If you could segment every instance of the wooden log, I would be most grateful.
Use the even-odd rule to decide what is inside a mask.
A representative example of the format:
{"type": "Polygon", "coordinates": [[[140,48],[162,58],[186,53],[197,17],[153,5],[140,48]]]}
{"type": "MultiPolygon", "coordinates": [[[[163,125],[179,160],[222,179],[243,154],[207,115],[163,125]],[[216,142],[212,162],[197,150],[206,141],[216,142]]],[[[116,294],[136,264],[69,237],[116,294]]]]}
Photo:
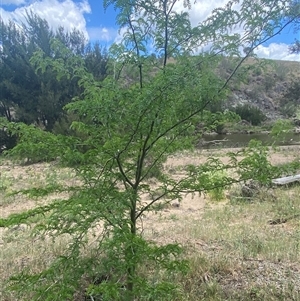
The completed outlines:
{"type": "Polygon", "coordinates": [[[290,176],[274,179],[272,181],[273,184],[278,185],[284,185],[292,183],[298,181],[300,181],[300,174],[297,175],[291,176],[290,176]]]}

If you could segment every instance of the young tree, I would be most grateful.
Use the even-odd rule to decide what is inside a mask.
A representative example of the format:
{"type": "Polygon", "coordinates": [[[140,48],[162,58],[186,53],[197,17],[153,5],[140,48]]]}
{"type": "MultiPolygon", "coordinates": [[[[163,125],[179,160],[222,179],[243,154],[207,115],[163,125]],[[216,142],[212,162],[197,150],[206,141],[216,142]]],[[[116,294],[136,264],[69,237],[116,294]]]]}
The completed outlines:
{"type": "MultiPolygon", "coordinates": [[[[231,163],[226,165],[214,157],[201,166],[189,166],[184,177],[179,180],[162,170],[162,164],[170,154],[193,146],[194,123],[200,119],[207,125],[210,121],[205,110],[208,104],[224,99],[227,85],[246,57],[252,55],[255,48],[282,30],[291,20],[286,23],[281,22],[286,2],[277,0],[251,1],[231,1],[223,8],[215,9],[205,21],[195,27],[190,24],[188,12],[175,11],[176,0],[137,1],[111,0],[104,2],[105,7],[112,5],[118,10],[117,23],[124,33],[122,42],[112,46],[109,51],[112,74],[100,83],[86,70],[84,61],[71,55],[58,41],[52,43],[52,51],[60,51],[65,60],[54,60],[39,50],[32,61],[40,73],[51,67],[62,79],[79,78],[79,85],[84,89],[83,98],[66,105],[67,111],[79,117],[71,126],[82,136],[71,137],[55,135],[22,125],[8,124],[9,129],[20,136],[20,143],[10,154],[17,156],[33,156],[37,151],[47,158],[60,157],[62,164],[73,166],[82,182],[82,186],[67,188],[47,187],[49,191],[67,189],[71,194],[66,200],[59,200],[0,221],[2,225],[8,226],[40,214],[47,216],[38,225],[36,229],[54,236],[69,235],[71,241],[64,254],[54,261],[49,268],[36,275],[23,273],[13,279],[15,286],[22,290],[31,289],[31,300],[72,300],[76,290],[80,285],[83,276],[93,278],[85,293],[95,300],[172,300],[176,290],[169,276],[176,271],[185,271],[186,263],[181,257],[181,250],[177,244],[159,246],[144,239],[139,221],[144,213],[157,209],[160,202],[167,203],[175,199],[181,200],[184,193],[215,191],[216,195],[220,193],[220,188],[249,179],[256,179],[266,185],[277,171],[266,159],[266,150],[253,143],[243,154],[246,158],[239,162],[233,154],[231,163]],[[228,78],[221,80],[212,71],[222,58],[220,54],[240,57],[228,78]],[[140,267],[146,263],[150,270],[148,275],[141,274],[140,267]],[[237,176],[233,179],[226,174],[228,168],[233,168],[237,176]],[[204,47],[209,50],[195,56],[195,50],[204,47]],[[150,53],[150,49],[158,54],[161,59],[156,61],[150,53]],[[247,49],[246,56],[241,57],[240,49],[247,49]],[[147,194],[153,198],[146,202],[142,196],[147,194]],[[156,183],[149,181],[149,177],[156,177],[156,183]],[[96,242],[90,247],[91,235],[96,242]],[[128,76],[128,69],[137,71],[128,76]],[[234,30],[239,25],[243,30],[234,30]]],[[[184,2],[186,10],[193,5],[188,0],[184,2]]]]}

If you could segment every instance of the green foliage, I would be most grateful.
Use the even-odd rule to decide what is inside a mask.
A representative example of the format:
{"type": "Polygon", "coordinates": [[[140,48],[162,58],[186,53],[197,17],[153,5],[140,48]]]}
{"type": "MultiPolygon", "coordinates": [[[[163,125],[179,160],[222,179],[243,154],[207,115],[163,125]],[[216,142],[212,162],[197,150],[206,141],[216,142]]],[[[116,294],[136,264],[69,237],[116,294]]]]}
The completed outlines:
{"type": "Polygon", "coordinates": [[[204,173],[204,176],[207,176],[207,181],[209,186],[214,187],[212,186],[216,187],[208,191],[208,193],[212,200],[218,201],[222,200],[225,196],[224,190],[225,192],[226,183],[228,178],[225,171],[223,170],[218,171],[212,170],[212,171],[204,173]]]}
{"type": "Polygon", "coordinates": [[[240,116],[237,114],[227,109],[222,112],[219,112],[211,114],[212,113],[208,112],[207,113],[208,120],[207,118],[206,123],[208,126],[211,122],[211,127],[207,129],[209,130],[211,129],[214,130],[216,133],[221,134],[222,134],[226,123],[229,123],[236,122],[240,121],[240,116]]]}
{"type": "Polygon", "coordinates": [[[9,133],[6,128],[2,128],[0,131],[0,153],[4,152],[3,151],[3,150],[7,150],[11,149],[16,146],[17,142],[17,138],[16,136],[9,133]]]}
{"type": "Polygon", "coordinates": [[[238,168],[238,173],[241,179],[245,181],[249,179],[255,180],[264,185],[270,185],[272,179],[278,177],[280,174],[280,170],[272,165],[268,159],[268,147],[262,145],[262,141],[252,140],[249,142],[248,149],[243,149],[239,154],[245,157],[238,163],[239,170],[238,168]]]}
{"type": "Polygon", "coordinates": [[[287,79],[287,76],[290,71],[288,67],[287,66],[280,62],[276,62],[274,65],[275,73],[276,77],[281,81],[283,81],[287,79]]]}
{"type": "Polygon", "coordinates": [[[268,91],[275,86],[276,82],[276,81],[272,75],[270,74],[265,74],[264,78],[264,82],[265,90],[268,91]]]}
{"type": "Polygon", "coordinates": [[[294,44],[290,45],[289,49],[291,53],[300,53],[300,42],[299,40],[295,40],[294,44]]]}
{"type": "Polygon", "coordinates": [[[295,116],[295,114],[300,104],[300,82],[295,80],[294,80],[288,88],[287,90],[280,101],[280,106],[281,110],[286,116],[290,117],[295,116]]]}
{"type": "MultiPolygon", "coordinates": [[[[18,136],[20,142],[9,154],[18,158],[28,158],[32,160],[51,160],[57,158],[62,165],[73,166],[81,185],[79,189],[64,188],[68,193],[67,200],[55,200],[46,205],[0,220],[0,226],[7,226],[16,224],[40,214],[45,214],[46,218],[34,225],[37,235],[56,238],[67,235],[70,240],[63,253],[51,261],[45,270],[32,272],[25,271],[12,279],[13,288],[23,293],[32,300],[72,300],[85,279],[89,279],[86,292],[92,299],[129,301],[138,300],[172,300],[177,292],[169,278],[176,272],[186,272],[187,264],[182,258],[182,249],[177,245],[158,246],[144,239],[139,221],[144,213],[156,209],[159,201],[182,200],[184,193],[200,193],[212,191],[213,197],[220,198],[224,187],[253,178],[264,184],[268,182],[274,171],[267,159],[267,152],[261,145],[253,144],[243,153],[245,157],[240,163],[232,153],[230,164],[225,164],[219,159],[211,158],[204,164],[189,167],[183,178],[177,179],[163,170],[163,164],[169,155],[192,147],[196,121],[204,122],[204,128],[216,126],[231,116],[230,112],[207,113],[208,106],[221,101],[226,94],[226,87],[244,60],[240,55],[240,48],[248,46],[247,56],[251,55],[254,48],[275,32],[282,15],[282,4],[270,0],[254,7],[252,2],[247,0],[241,3],[241,11],[236,11],[231,1],[223,8],[214,10],[208,19],[198,26],[192,27],[187,12],[177,13],[171,0],[163,3],[137,1],[133,3],[125,0],[104,0],[104,7],[114,6],[118,11],[117,22],[124,30],[123,41],[109,49],[113,72],[100,83],[98,75],[88,71],[85,61],[68,48],[58,39],[51,40],[50,52],[59,56],[49,56],[41,49],[30,59],[38,74],[46,75],[50,72],[63,83],[77,79],[81,95],[65,105],[66,112],[72,117],[70,129],[75,135],[49,133],[33,126],[10,123],[6,125],[10,133],[18,136]],[[220,63],[216,52],[237,57],[236,64],[230,75],[225,79],[218,78],[212,71],[220,63]],[[209,43],[214,44],[209,52],[193,57],[189,55],[197,48],[209,43]],[[155,61],[148,54],[148,44],[152,42],[154,47],[162,59],[155,61]],[[246,36],[230,32],[232,27],[242,21],[246,36]],[[143,199],[143,195],[155,195],[158,189],[162,193],[148,202],[143,199]],[[155,176],[157,181],[148,181],[150,176],[155,176]],[[177,61],[172,63],[171,57],[175,57],[177,61]],[[233,171],[239,176],[232,178],[233,171]],[[145,265],[148,271],[143,271],[145,265]]],[[[40,195],[56,190],[62,191],[62,186],[51,185],[40,191],[40,195]]],[[[185,1],[186,8],[191,5],[190,1],[185,1]]]]}
{"type": "Polygon", "coordinates": [[[239,105],[239,106],[235,108],[235,113],[239,115],[243,121],[244,120],[245,120],[249,122],[254,126],[259,125],[264,121],[266,120],[266,117],[260,109],[252,106],[248,104],[244,104],[246,105],[239,105]]]}
{"type": "MultiPolygon", "coordinates": [[[[59,54],[50,53],[50,43],[55,34],[51,31],[47,22],[36,15],[31,13],[26,15],[27,25],[23,25],[21,30],[12,21],[6,25],[2,19],[0,24],[1,30],[0,40],[2,45],[1,50],[2,63],[0,67],[1,81],[1,92],[0,101],[2,108],[1,113],[10,121],[14,120],[24,122],[28,124],[34,123],[51,130],[55,121],[62,113],[62,108],[65,103],[70,101],[72,97],[77,91],[75,82],[60,82],[55,79],[55,75],[48,70],[46,73],[37,75],[33,67],[30,62],[33,53],[39,49],[43,50],[45,54],[54,57],[59,57],[59,54]]],[[[56,37],[64,40],[66,46],[72,47],[77,47],[83,41],[79,39],[80,33],[74,32],[70,35],[61,28],[57,33],[56,37]],[[70,39],[74,42],[73,46],[70,44],[70,39]],[[76,37],[78,37],[77,42],[77,46],[75,44],[76,37]]]]}
{"type": "Polygon", "coordinates": [[[60,154],[58,142],[57,137],[48,132],[37,129],[33,126],[28,126],[24,124],[18,123],[8,122],[2,119],[2,124],[6,125],[7,132],[14,136],[17,136],[19,143],[11,151],[8,155],[24,162],[33,163],[41,161],[48,161],[56,159],[60,154]],[[35,144],[39,145],[37,148],[35,144]]]}
{"type": "Polygon", "coordinates": [[[26,12],[26,24],[22,24],[22,30],[11,20],[8,24],[2,20],[0,22],[0,42],[1,46],[0,51],[1,56],[0,73],[0,87],[1,91],[0,100],[0,115],[5,117],[10,121],[19,121],[29,124],[36,124],[45,129],[51,131],[56,121],[63,117],[63,106],[71,101],[73,97],[78,96],[82,91],[77,84],[78,78],[75,77],[63,80],[58,80],[58,75],[52,68],[46,68],[41,72],[36,73],[35,67],[31,60],[35,51],[41,51],[46,59],[47,57],[64,60],[64,55],[63,48],[65,47],[69,50],[68,55],[74,56],[78,55],[85,59],[84,63],[86,68],[99,80],[103,80],[107,72],[108,56],[105,50],[101,48],[98,44],[86,46],[86,42],[83,34],[75,29],[70,32],[66,32],[61,26],[55,33],[50,27],[47,21],[35,14],[26,12]],[[61,43],[63,47],[54,51],[51,45],[54,38],[61,43]]]}
{"type": "Polygon", "coordinates": [[[291,122],[292,121],[287,120],[279,119],[273,125],[271,132],[271,134],[276,140],[281,139],[281,140],[284,139],[285,134],[290,131],[292,130],[293,126],[291,122]]]}

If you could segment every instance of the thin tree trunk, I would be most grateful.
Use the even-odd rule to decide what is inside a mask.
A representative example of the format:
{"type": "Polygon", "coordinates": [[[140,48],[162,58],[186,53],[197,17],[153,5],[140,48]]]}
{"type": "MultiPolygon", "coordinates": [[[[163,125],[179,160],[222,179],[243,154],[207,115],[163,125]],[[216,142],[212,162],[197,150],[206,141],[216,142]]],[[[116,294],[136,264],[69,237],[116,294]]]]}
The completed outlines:
{"type": "Polygon", "coordinates": [[[136,210],[137,192],[135,191],[133,197],[131,201],[130,218],[130,241],[126,251],[126,260],[128,260],[127,265],[128,263],[127,276],[127,282],[126,286],[127,292],[126,297],[126,301],[133,301],[135,297],[134,294],[134,279],[136,275],[136,266],[135,255],[136,251],[134,242],[136,235],[136,210]]]}

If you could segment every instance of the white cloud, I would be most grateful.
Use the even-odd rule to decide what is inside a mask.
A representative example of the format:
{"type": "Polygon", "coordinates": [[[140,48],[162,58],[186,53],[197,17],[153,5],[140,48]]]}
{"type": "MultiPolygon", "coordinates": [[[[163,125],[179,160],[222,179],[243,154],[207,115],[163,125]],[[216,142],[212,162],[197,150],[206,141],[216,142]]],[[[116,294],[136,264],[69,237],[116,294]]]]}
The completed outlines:
{"type": "MultiPolygon", "coordinates": [[[[183,1],[178,1],[174,7],[177,12],[186,11],[189,13],[192,26],[197,26],[201,22],[208,18],[213,10],[216,8],[223,7],[228,3],[228,0],[205,0],[201,1],[198,1],[192,5],[191,11],[183,6],[183,1]]],[[[300,61],[300,54],[290,54],[288,50],[289,45],[282,43],[272,43],[268,46],[259,46],[255,52],[259,57],[264,58],[280,60],[300,61]]],[[[233,32],[243,34],[243,30],[241,26],[236,28],[234,28],[233,32]]],[[[234,4],[234,9],[239,10],[240,4],[234,4]]]]}
{"type": "Polygon", "coordinates": [[[119,44],[123,38],[123,37],[125,34],[127,30],[125,27],[123,27],[117,32],[119,33],[115,36],[114,43],[119,44]]]}
{"type": "Polygon", "coordinates": [[[83,32],[87,39],[88,35],[86,28],[86,21],[83,14],[91,13],[91,9],[89,3],[85,0],[81,1],[83,2],[75,3],[71,0],[66,0],[62,1],[56,0],[43,0],[34,2],[27,6],[20,7],[11,12],[3,11],[5,10],[0,11],[2,17],[4,21],[11,19],[18,23],[25,22],[25,18],[26,10],[31,11],[37,14],[42,18],[48,21],[50,27],[54,30],[61,26],[65,28],[65,30],[69,31],[75,28],[83,32]]]}
{"type": "MultiPolygon", "coordinates": [[[[183,1],[180,1],[175,4],[174,8],[177,12],[188,11],[190,16],[190,20],[193,27],[197,25],[201,22],[207,19],[211,14],[213,10],[217,8],[224,7],[228,2],[228,0],[204,0],[202,1],[193,1],[192,6],[190,10],[183,5],[183,1]]],[[[235,10],[238,7],[234,6],[235,10]]]]}
{"type": "Polygon", "coordinates": [[[109,42],[113,42],[118,33],[118,30],[114,28],[100,27],[88,27],[87,29],[90,41],[101,41],[109,43],[109,42]]]}
{"type": "MultiPolygon", "coordinates": [[[[191,9],[189,9],[183,5],[183,1],[177,1],[173,9],[178,13],[186,10],[189,14],[191,23],[192,26],[196,26],[200,23],[207,19],[215,8],[225,7],[229,0],[201,0],[193,3],[191,9]]],[[[290,54],[288,50],[289,45],[281,43],[279,44],[273,43],[268,46],[259,46],[255,52],[259,57],[279,60],[283,60],[300,61],[300,55],[294,54],[290,54]]],[[[119,44],[126,30],[127,29],[122,28],[117,36],[116,34],[115,42],[119,44]]],[[[244,29],[240,26],[235,27],[237,28],[233,28],[232,33],[238,33],[243,35],[244,29]]],[[[211,44],[203,45],[202,48],[197,50],[196,52],[204,51],[210,48],[211,44]]],[[[239,10],[241,4],[234,4],[232,9],[239,10]]],[[[241,50],[242,53],[242,47],[241,50]]]]}
{"type": "Polygon", "coordinates": [[[299,61],[300,61],[300,54],[290,54],[288,50],[289,45],[282,43],[272,43],[268,46],[264,46],[260,45],[255,51],[256,54],[261,58],[271,59],[278,60],[299,61]]]}
{"type": "MultiPolygon", "coordinates": [[[[184,1],[177,1],[174,6],[174,10],[178,13],[183,12],[188,12],[190,17],[191,24],[192,26],[196,26],[200,23],[207,19],[214,9],[221,7],[224,7],[228,2],[228,0],[203,0],[201,1],[190,1],[192,2],[191,9],[188,9],[190,8],[184,6],[184,1]]],[[[121,42],[122,38],[126,31],[126,28],[121,28],[119,34],[116,35],[115,38],[114,42],[118,44],[119,43],[121,42]]],[[[201,49],[202,50],[209,49],[210,47],[209,46],[205,46],[205,48],[201,49]]],[[[195,52],[199,52],[200,50],[198,49],[199,50],[195,52]]]]}
{"type": "MultiPolygon", "coordinates": [[[[117,29],[110,27],[93,27],[87,28],[85,14],[91,13],[91,9],[88,0],[81,0],[75,3],[75,0],[32,0],[28,6],[23,4],[28,0],[1,0],[2,5],[11,4],[22,5],[11,12],[6,11],[0,7],[0,17],[5,21],[12,19],[18,23],[25,22],[24,14],[26,9],[32,11],[48,21],[49,25],[55,30],[61,25],[67,30],[71,30],[75,28],[81,31],[92,41],[98,40],[106,43],[119,42],[125,31],[122,27],[119,33],[117,29]]],[[[201,0],[192,3],[192,9],[188,10],[192,26],[195,26],[204,20],[207,19],[213,10],[218,7],[224,7],[229,0],[201,0]]],[[[288,45],[284,44],[277,44],[273,43],[268,46],[259,46],[255,53],[260,57],[283,60],[293,60],[300,61],[300,55],[292,54],[288,54],[288,45]]],[[[183,1],[177,1],[174,8],[177,12],[188,11],[183,5],[183,1]]],[[[237,28],[234,30],[239,32],[242,28],[237,28]]],[[[94,14],[98,14],[95,10],[94,14]]]]}

